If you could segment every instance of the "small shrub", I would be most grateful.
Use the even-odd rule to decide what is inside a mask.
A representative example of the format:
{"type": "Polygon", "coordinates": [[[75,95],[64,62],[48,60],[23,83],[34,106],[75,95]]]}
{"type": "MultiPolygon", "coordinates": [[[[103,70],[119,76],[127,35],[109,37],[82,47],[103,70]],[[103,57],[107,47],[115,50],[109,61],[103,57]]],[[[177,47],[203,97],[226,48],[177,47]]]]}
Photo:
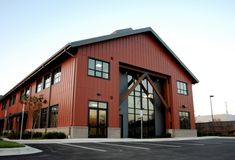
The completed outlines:
{"type": "Polygon", "coordinates": [[[19,132],[9,131],[11,132],[7,132],[5,135],[5,137],[9,138],[10,139],[18,139],[20,136],[19,132]]]}
{"type": "Polygon", "coordinates": [[[33,138],[43,138],[43,134],[40,132],[34,132],[33,134],[33,138]]]}
{"type": "Polygon", "coordinates": [[[31,132],[29,131],[25,131],[27,132],[23,132],[22,137],[22,139],[30,139],[31,137],[31,132]]]}
{"type": "Polygon", "coordinates": [[[66,138],[66,135],[62,132],[49,132],[45,134],[43,138],[48,139],[62,139],[66,138]]]}

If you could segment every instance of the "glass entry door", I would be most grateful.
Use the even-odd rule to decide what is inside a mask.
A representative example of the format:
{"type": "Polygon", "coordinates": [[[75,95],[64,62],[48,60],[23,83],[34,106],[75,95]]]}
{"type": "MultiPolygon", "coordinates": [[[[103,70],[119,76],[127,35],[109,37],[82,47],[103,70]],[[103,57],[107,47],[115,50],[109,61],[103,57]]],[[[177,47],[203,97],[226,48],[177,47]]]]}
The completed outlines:
{"type": "Polygon", "coordinates": [[[91,138],[107,138],[107,103],[103,102],[91,101],[89,101],[89,119],[88,126],[89,130],[88,137],[91,138]]]}

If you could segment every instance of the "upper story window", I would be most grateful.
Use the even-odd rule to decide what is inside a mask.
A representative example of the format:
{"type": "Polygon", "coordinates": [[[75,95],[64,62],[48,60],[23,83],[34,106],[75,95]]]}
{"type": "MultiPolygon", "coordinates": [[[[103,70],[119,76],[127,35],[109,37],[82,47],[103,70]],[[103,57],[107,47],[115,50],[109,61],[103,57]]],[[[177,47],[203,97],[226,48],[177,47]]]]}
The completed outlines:
{"type": "Polygon", "coordinates": [[[53,84],[55,84],[61,81],[61,68],[60,67],[56,69],[55,70],[53,73],[53,84]]]}
{"type": "Polygon", "coordinates": [[[188,95],[188,88],[187,83],[179,81],[177,81],[177,93],[180,94],[184,95],[188,95]]]}
{"type": "Polygon", "coordinates": [[[25,90],[25,95],[28,96],[30,95],[30,87],[28,86],[25,90]]]}
{"type": "Polygon", "coordinates": [[[50,87],[51,83],[51,75],[49,74],[45,76],[44,79],[44,88],[46,88],[50,87]]]}
{"type": "Polygon", "coordinates": [[[42,78],[38,80],[37,79],[36,88],[36,93],[40,92],[43,88],[42,78]]]}
{"type": "Polygon", "coordinates": [[[15,104],[16,96],[17,95],[13,95],[10,99],[9,104],[9,106],[11,106],[15,104]]]}
{"type": "Polygon", "coordinates": [[[191,128],[190,125],[190,113],[188,112],[179,112],[180,124],[180,129],[190,129],[191,128]]]}
{"type": "Polygon", "coordinates": [[[109,79],[109,63],[104,61],[94,59],[90,58],[89,57],[88,64],[88,75],[96,77],[99,77],[105,79],[109,79]]]}
{"type": "Polygon", "coordinates": [[[21,91],[20,94],[20,101],[21,101],[26,97],[30,96],[30,88],[28,85],[28,87],[21,91]]]}
{"type": "Polygon", "coordinates": [[[7,108],[7,101],[6,100],[2,102],[2,110],[3,110],[7,108]]]}

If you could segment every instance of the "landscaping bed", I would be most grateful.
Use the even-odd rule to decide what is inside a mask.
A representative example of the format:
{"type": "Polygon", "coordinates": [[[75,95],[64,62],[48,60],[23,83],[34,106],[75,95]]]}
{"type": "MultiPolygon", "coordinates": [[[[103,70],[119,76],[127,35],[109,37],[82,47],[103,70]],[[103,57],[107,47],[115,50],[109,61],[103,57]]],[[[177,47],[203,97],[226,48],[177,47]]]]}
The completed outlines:
{"type": "Polygon", "coordinates": [[[0,148],[12,148],[21,147],[25,147],[23,146],[25,145],[21,144],[14,142],[2,140],[0,138],[0,148]]]}

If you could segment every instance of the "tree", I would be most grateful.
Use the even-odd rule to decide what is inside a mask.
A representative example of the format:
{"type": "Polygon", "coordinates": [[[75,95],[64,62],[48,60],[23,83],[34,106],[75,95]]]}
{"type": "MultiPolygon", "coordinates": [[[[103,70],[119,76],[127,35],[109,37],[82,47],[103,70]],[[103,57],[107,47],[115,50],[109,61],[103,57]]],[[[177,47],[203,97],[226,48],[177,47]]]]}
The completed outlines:
{"type": "Polygon", "coordinates": [[[26,107],[27,112],[28,110],[29,115],[32,115],[33,119],[33,123],[31,135],[31,138],[33,138],[34,129],[35,129],[37,122],[40,116],[40,112],[44,103],[45,105],[47,102],[45,98],[44,99],[43,95],[39,95],[38,97],[36,96],[25,96],[22,100],[22,105],[23,103],[26,107]]]}

